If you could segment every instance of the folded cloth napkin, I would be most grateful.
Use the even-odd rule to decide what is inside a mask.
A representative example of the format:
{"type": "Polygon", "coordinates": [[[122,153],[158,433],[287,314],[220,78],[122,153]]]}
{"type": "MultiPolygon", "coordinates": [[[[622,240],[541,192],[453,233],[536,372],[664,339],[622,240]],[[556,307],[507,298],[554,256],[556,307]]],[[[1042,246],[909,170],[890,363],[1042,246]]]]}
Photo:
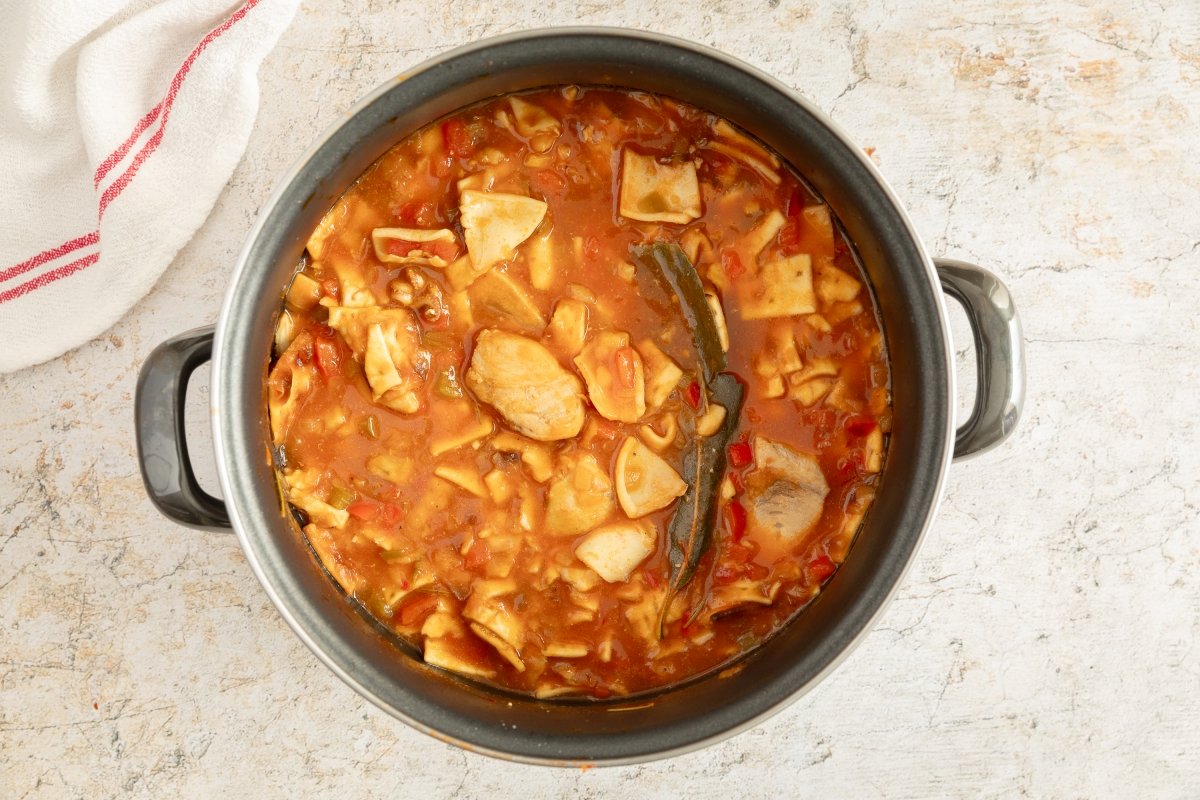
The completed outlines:
{"type": "Polygon", "coordinates": [[[257,68],[293,17],[298,0],[61,0],[22,0],[6,7],[0,27],[0,293],[0,373],[54,358],[107,330],[146,293],[207,216],[245,149],[258,106],[257,68]]]}

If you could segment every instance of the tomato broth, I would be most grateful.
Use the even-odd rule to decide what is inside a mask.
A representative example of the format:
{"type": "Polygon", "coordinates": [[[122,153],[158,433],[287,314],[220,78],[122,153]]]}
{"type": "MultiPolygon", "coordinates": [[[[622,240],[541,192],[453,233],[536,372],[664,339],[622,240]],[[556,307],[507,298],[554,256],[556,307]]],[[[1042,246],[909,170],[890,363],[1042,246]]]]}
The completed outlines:
{"type": "Polygon", "coordinates": [[[718,667],[759,644],[816,597],[841,564],[874,497],[891,422],[889,371],[879,321],[867,284],[827,206],[768,148],[718,116],[648,93],[571,86],[505,96],[467,108],[402,140],[366,171],[316,226],[281,311],[267,394],[281,484],[312,546],[333,578],[385,626],[413,643],[433,666],[537,697],[624,695],[668,685],[718,667]]]}

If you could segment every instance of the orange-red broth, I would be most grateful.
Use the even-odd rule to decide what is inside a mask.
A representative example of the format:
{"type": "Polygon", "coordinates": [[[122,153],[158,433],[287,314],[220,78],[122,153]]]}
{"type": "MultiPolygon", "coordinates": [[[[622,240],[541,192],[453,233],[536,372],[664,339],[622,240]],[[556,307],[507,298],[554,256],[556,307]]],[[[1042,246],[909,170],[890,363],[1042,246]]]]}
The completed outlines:
{"type": "MultiPolygon", "coordinates": [[[[576,540],[526,532],[517,551],[497,553],[480,534],[515,529],[516,499],[506,508],[444,484],[431,473],[437,461],[508,470],[542,503],[547,487],[528,478],[517,458],[482,445],[432,459],[426,444],[482,416],[500,417],[465,391],[462,399],[447,399],[437,389],[437,377],[453,367],[461,381],[480,323],[465,328],[454,317],[422,332],[433,358],[418,414],[399,414],[374,403],[360,366],[342,339],[323,323],[324,307],[302,311],[289,302],[284,315],[311,338],[288,352],[289,369],[309,371],[314,386],[277,437],[281,466],[319,470],[318,495],[352,512],[343,530],[307,525],[305,532],[330,573],[382,623],[421,647],[421,625],[437,610],[459,611],[492,562],[512,561],[517,591],[502,601],[527,624],[520,672],[477,636],[462,636],[457,656],[479,666],[477,679],[540,696],[578,694],[600,698],[652,689],[712,669],[760,643],[815,597],[844,558],[877,484],[881,435],[890,428],[889,372],[872,300],[865,287],[854,301],[823,304],[819,316],[769,320],[742,320],[736,284],[754,278],[753,259],[740,250],[740,241],[771,208],[783,211],[788,221],[763,254],[809,252],[816,276],[831,265],[862,279],[847,244],[830,224],[828,213],[783,166],[778,186],[738,156],[757,146],[714,133],[719,118],[681,103],[643,93],[568,87],[522,95],[562,122],[562,132],[547,154],[537,155],[512,128],[506,97],[476,105],[403,140],[368,169],[329,212],[323,257],[301,263],[333,303],[347,281],[368,287],[381,299],[401,269],[379,262],[370,244],[376,226],[437,227],[457,227],[457,180],[491,166],[513,165],[493,190],[531,195],[550,205],[540,233],[553,230],[557,267],[550,290],[530,292],[547,316],[560,296],[595,297],[633,343],[651,336],[686,372],[660,412],[634,424],[610,422],[591,409],[580,437],[547,445],[556,456],[586,449],[611,471],[618,444],[645,423],[683,410],[698,361],[677,304],[641,269],[629,281],[629,246],[648,241],[679,241],[686,227],[625,220],[616,209],[622,149],[697,161],[704,215],[686,228],[705,232],[713,245],[698,254],[697,270],[722,291],[729,336],[728,369],[745,380],[747,391],[730,462],[741,464],[757,434],[816,455],[830,488],[820,520],[800,543],[789,548],[743,529],[737,505],[753,463],[728,468],[734,501],[722,499],[712,545],[660,640],[651,629],[670,571],[665,530],[675,505],[649,515],[658,532],[658,545],[625,583],[604,583],[583,594],[555,575],[561,567],[581,567],[572,552],[576,540]],[[810,405],[787,397],[769,398],[754,359],[771,353],[780,330],[791,333],[803,360],[828,359],[837,364],[840,387],[810,405]],[[778,585],[770,605],[752,604],[712,615],[712,598],[724,585],[778,585]],[[412,471],[398,484],[372,473],[367,461],[381,452],[409,459],[412,471]],[[586,645],[582,657],[547,657],[543,648],[558,641],[586,645]],[[363,531],[388,530],[385,548],[363,531]],[[418,589],[413,582],[432,571],[436,579],[418,589]]],[[[528,288],[530,272],[523,254],[500,268],[528,288]]],[[[276,365],[269,391],[286,396],[293,378],[276,365]]],[[[680,472],[682,435],[664,456],[680,472]]],[[[426,279],[446,285],[444,270],[421,268],[426,279]]],[[[570,370],[570,354],[558,354],[570,370]]]]}

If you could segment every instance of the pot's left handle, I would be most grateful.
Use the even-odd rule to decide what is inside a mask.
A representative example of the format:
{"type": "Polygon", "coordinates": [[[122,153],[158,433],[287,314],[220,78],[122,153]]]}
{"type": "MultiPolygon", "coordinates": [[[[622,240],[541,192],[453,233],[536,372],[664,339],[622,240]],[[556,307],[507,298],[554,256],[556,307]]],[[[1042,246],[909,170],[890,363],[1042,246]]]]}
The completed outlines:
{"type": "Polygon", "coordinates": [[[188,382],[195,369],[211,358],[214,326],[206,326],[179,335],[160,344],[148,357],[140,370],[135,397],[135,425],[140,467],[144,483],[151,500],[163,515],[181,524],[200,529],[230,529],[229,515],[224,503],[201,488],[192,469],[185,436],[184,411],[188,382]]]}

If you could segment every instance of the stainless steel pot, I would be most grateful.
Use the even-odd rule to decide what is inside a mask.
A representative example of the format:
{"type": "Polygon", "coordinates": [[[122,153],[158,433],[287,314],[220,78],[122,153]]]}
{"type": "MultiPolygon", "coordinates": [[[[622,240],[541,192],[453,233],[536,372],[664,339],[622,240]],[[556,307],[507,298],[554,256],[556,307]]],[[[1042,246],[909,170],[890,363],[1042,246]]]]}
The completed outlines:
{"type": "Polygon", "coordinates": [[[233,527],[255,573],[282,616],[317,657],[365,698],[419,730],[479,752],[538,763],[629,763],[682,753],[748,728],[791,702],[833,668],[863,636],[901,581],[934,514],[950,461],[980,453],[1007,438],[1017,422],[1023,397],[1023,356],[1017,313],[1001,281],[977,266],[930,259],[898,202],[870,161],[821,112],[774,80],[720,53],[675,39],[618,29],[560,29],[503,36],[452,51],[378,88],[316,142],[284,179],[259,216],[235,268],[217,324],[164,342],[142,367],[135,400],[141,468],[150,497],[168,518],[197,527],[233,527]],[[692,681],[635,702],[547,702],[491,690],[425,666],[411,649],[368,617],[326,576],[292,520],[283,514],[270,458],[265,386],[274,319],[309,232],[342,191],[393,144],[420,127],[471,103],[503,93],[563,83],[636,88],[675,97],[719,114],[757,135],[790,162],[835,211],[858,250],[879,304],[893,369],[895,426],[875,505],[845,563],[814,604],[732,671],[692,681]],[[192,475],[183,434],[183,402],[188,376],[212,354],[212,424],[224,502],[205,495],[192,475]],[[970,419],[955,432],[953,364],[942,291],[961,301],[972,323],[978,355],[978,394],[970,419]]]}

